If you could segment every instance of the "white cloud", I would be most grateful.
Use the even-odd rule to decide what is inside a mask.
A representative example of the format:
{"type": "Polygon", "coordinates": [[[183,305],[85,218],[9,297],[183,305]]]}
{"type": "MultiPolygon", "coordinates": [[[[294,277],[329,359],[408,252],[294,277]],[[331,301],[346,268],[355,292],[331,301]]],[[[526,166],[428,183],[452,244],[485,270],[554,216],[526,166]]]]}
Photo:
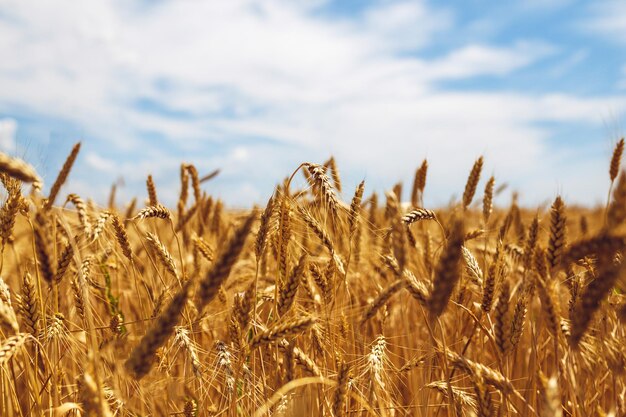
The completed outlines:
{"type": "Polygon", "coordinates": [[[116,169],[116,165],[114,161],[106,159],[95,153],[89,153],[84,157],[88,165],[95,170],[111,174],[115,173],[116,169]]]}
{"type": "MultiPolygon", "coordinates": [[[[432,190],[442,190],[441,203],[451,190],[461,190],[466,172],[477,154],[485,153],[498,176],[520,179],[541,171],[528,160],[550,167],[556,157],[544,146],[551,128],[537,126],[542,122],[600,123],[607,112],[623,113],[626,103],[623,97],[579,97],[563,94],[531,94],[509,91],[487,93],[440,90],[440,82],[482,76],[506,76],[529,66],[554,53],[555,47],[541,42],[521,40],[504,46],[468,42],[435,57],[426,59],[418,53],[435,38],[454,28],[454,15],[450,11],[435,9],[422,1],[380,1],[353,18],[332,18],[312,13],[319,0],[283,1],[232,0],[220,2],[168,1],[146,6],[136,2],[95,2],[7,0],[0,11],[0,55],[12,59],[0,59],[0,111],[9,112],[15,107],[68,121],[84,128],[88,137],[97,138],[133,157],[133,161],[123,163],[88,152],[85,157],[88,166],[115,179],[119,174],[138,184],[151,172],[165,184],[174,184],[179,161],[166,149],[145,149],[146,140],[135,139],[143,132],[157,132],[170,140],[169,147],[192,149],[198,143],[211,140],[227,147],[219,156],[196,158],[208,168],[223,167],[228,178],[276,182],[303,160],[319,160],[334,152],[349,174],[366,176],[377,186],[387,185],[398,177],[406,178],[425,155],[432,159],[432,190]],[[136,108],[136,102],[146,98],[188,117],[170,118],[136,108]],[[279,145],[256,144],[231,145],[230,140],[260,137],[279,141],[279,145]]],[[[250,185],[240,186],[240,203],[249,197],[250,185]]]]}
{"type": "Polygon", "coordinates": [[[242,146],[238,146],[233,150],[232,155],[232,159],[239,162],[244,162],[248,160],[250,156],[248,149],[242,146]]]}
{"type": "Polygon", "coordinates": [[[607,0],[592,3],[588,17],[582,24],[583,28],[594,33],[598,33],[604,35],[608,40],[622,42],[626,42],[626,3],[619,0],[607,0]]]}
{"type": "Polygon", "coordinates": [[[449,79],[460,79],[482,75],[504,75],[529,65],[552,52],[552,48],[548,45],[535,42],[521,42],[508,48],[498,48],[479,45],[470,45],[457,50],[442,59],[431,62],[424,63],[425,68],[430,74],[430,78],[434,80],[449,79]]]}
{"type": "Polygon", "coordinates": [[[0,150],[7,152],[12,152],[15,148],[15,137],[18,125],[16,120],[11,118],[2,118],[0,121],[0,150]]]}
{"type": "Polygon", "coordinates": [[[426,7],[425,3],[420,1],[404,1],[384,2],[367,10],[364,17],[364,27],[366,31],[375,33],[379,39],[386,41],[385,46],[396,50],[411,50],[425,45],[434,34],[450,27],[452,23],[452,17],[450,12],[433,10],[426,7]]]}

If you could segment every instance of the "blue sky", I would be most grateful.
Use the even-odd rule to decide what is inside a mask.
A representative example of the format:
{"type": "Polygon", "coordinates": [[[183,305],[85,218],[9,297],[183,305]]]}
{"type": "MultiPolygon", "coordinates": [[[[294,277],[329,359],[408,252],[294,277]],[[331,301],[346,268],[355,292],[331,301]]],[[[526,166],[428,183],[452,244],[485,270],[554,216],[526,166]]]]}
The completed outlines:
{"type": "Polygon", "coordinates": [[[441,205],[460,193],[475,157],[485,155],[485,173],[519,191],[522,203],[543,204],[561,192],[569,202],[593,204],[604,200],[608,186],[607,166],[613,144],[623,135],[626,110],[626,2],[557,0],[520,2],[475,0],[456,2],[408,0],[338,1],[323,0],[123,1],[99,2],[1,0],[0,11],[0,149],[32,162],[49,186],[73,143],[82,139],[83,148],[67,189],[104,203],[111,183],[120,182],[119,199],[126,201],[133,195],[145,196],[145,177],[153,173],[161,198],[172,204],[178,191],[178,168],[181,161],[195,163],[202,174],[221,167],[223,173],[204,188],[235,206],[265,202],[274,185],[304,161],[321,162],[334,154],[344,177],[346,196],[363,177],[369,190],[382,190],[401,180],[409,181],[424,157],[430,165],[426,194],[427,206],[441,205]]]}

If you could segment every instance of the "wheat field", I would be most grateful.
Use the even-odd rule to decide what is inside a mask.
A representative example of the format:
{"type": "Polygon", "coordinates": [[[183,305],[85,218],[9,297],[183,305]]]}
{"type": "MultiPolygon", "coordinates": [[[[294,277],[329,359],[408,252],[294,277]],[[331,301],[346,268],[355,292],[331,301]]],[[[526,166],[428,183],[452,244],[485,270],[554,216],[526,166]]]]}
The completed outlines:
{"type": "Polygon", "coordinates": [[[113,191],[107,208],[63,188],[81,148],[76,144],[47,194],[36,171],[25,161],[0,153],[0,177],[3,187],[0,229],[2,249],[0,289],[0,415],[5,416],[422,416],[626,416],[625,332],[626,310],[626,263],[622,261],[626,243],[626,172],[620,169],[624,140],[620,140],[607,164],[607,205],[597,208],[571,207],[558,195],[549,208],[520,207],[514,194],[508,207],[493,207],[493,198],[502,191],[499,179],[482,177],[482,156],[475,161],[460,200],[443,208],[423,207],[423,195],[428,192],[426,160],[418,168],[410,188],[400,183],[382,196],[368,190],[364,181],[354,190],[344,190],[334,157],[322,164],[302,163],[277,187],[265,206],[245,211],[229,209],[206,193],[217,172],[201,176],[194,165],[181,163],[178,206],[169,208],[158,202],[159,187],[148,175],[145,194],[126,204],[116,202],[113,191]]]}

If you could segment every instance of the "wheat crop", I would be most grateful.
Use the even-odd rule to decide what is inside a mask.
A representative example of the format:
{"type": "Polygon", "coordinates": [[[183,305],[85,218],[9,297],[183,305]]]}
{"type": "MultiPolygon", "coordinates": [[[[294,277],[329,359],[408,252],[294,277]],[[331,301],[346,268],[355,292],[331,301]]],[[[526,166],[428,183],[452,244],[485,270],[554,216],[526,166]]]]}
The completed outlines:
{"type": "Polygon", "coordinates": [[[626,172],[620,169],[624,143],[621,139],[607,163],[607,206],[582,208],[569,203],[564,196],[544,196],[554,203],[540,208],[522,206],[514,193],[509,205],[495,205],[500,178],[481,176],[484,159],[478,156],[470,172],[459,173],[459,199],[444,207],[426,207],[428,161],[418,161],[410,196],[404,201],[401,182],[380,197],[362,181],[349,196],[334,157],[322,163],[304,162],[279,183],[264,207],[237,211],[209,194],[219,170],[204,175],[194,164],[181,163],[179,199],[172,210],[156,197],[168,195],[146,172],[146,193],[119,207],[112,195],[106,208],[65,188],[81,146],[76,143],[46,196],[35,168],[22,160],[0,153],[0,179],[2,183],[0,286],[0,416],[378,416],[382,417],[557,416],[626,415],[626,263],[626,172]]]}

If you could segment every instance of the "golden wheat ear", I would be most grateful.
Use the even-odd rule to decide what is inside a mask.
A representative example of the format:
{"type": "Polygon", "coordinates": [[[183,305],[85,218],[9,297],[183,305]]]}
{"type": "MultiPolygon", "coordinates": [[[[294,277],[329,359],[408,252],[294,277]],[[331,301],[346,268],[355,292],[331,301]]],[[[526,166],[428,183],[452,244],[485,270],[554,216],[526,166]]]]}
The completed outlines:
{"type": "Polygon", "coordinates": [[[125,363],[125,367],[132,376],[137,379],[141,379],[150,371],[154,364],[154,359],[156,352],[169,338],[175,332],[175,326],[179,323],[181,313],[186,304],[192,284],[191,279],[183,284],[182,288],[176,293],[162,313],[158,316],[153,324],[148,330],[139,343],[131,352],[125,363]]]}
{"type": "Polygon", "coordinates": [[[52,186],[44,207],[47,209],[51,208],[62,186],[66,181],[69,175],[69,173],[77,157],[81,147],[81,143],[77,142],[73,147],[71,151],[63,165],[55,181],[52,186]]]}
{"type": "Polygon", "coordinates": [[[34,168],[19,158],[13,158],[0,151],[0,173],[4,173],[9,176],[26,183],[41,183],[41,179],[34,168]]]}
{"type": "Polygon", "coordinates": [[[440,258],[435,271],[435,279],[428,303],[430,313],[436,317],[440,316],[445,309],[455,287],[461,276],[460,265],[462,257],[462,250],[464,239],[464,224],[462,220],[456,219],[453,224],[447,244],[440,258]]]}

